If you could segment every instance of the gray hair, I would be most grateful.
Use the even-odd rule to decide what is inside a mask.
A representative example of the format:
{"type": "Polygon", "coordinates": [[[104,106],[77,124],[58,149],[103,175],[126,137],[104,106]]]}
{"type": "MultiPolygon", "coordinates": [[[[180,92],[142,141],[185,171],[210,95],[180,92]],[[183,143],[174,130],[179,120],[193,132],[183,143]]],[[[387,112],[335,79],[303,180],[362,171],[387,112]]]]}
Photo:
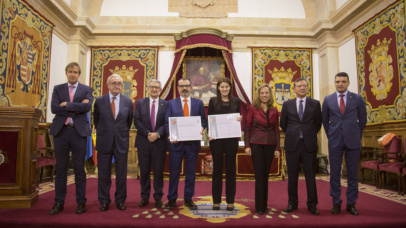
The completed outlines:
{"type": "Polygon", "coordinates": [[[123,82],[123,78],[119,75],[117,74],[114,74],[110,75],[107,79],[107,84],[109,84],[111,78],[114,77],[119,77],[123,82]]]}
{"type": "Polygon", "coordinates": [[[161,88],[161,82],[159,80],[155,79],[151,79],[148,84],[148,88],[152,82],[157,83],[159,83],[159,87],[161,88]]]}

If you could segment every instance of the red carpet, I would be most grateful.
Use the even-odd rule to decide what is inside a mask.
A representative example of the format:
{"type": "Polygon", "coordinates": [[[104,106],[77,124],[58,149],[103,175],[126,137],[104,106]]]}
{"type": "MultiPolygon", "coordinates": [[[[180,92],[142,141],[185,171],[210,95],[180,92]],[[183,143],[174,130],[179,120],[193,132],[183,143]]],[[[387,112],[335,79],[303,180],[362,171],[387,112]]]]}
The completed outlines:
{"type": "MultiPolygon", "coordinates": [[[[332,205],[329,193],[329,182],[318,178],[317,182],[320,216],[311,215],[307,210],[305,184],[304,180],[300,180],[299,187],[299,210],[287,215],[281,211],[287,206],[287,181],[277,181],[269,183],[269,200],[268,205],[270,212],[266,215],[256,216],[254,208],[254,181],[237,181],[236,210],[232,213],[227,212],[224,204],[221,211],[211,211],[211,181],[196,181],[196,195],[194,199],[200,209],[192,214],[188,209],[184,208],[182,199],[178,199],[178,208],[172,211],[154,208],[154,201],[150,199],[150,204],[144,208],[139,208],[140,194],[139,180],[133,179],[128,179],[128,196],[126,204],[128,210],[120,211],[112,204],[107,212],[100,212],[97,197],[97,178],[88,177],[87,199],[87,213],[79,215],[75,214],[76,204],[74,196],[74,185],[70,183],[64,211],[54,216],[47,215],[53,204],[54,191],[50,191],[40,195],[38,203],[29,209],[0,209],[0,227],[118,227],[260,227],[345,227],[406,227],[406,197],[399,197],[393,200],[375,196],[361,191],[357,203],[357,208],[360,212],[360,216],[353,216],[345,211],[345,199],[342,208],[341,215],[332,215],[330,212],[332,205]]],[[[368,186],[359,184],[362,191],[376,192],[373,187],[369,190],[368,186]]],[[[179,188],[179,196],[183,196],[184,182],[181,182],[179,188]]],[[[167,192],[168,183],[166,180],[164,192],[167,192]]],[[[41,187],[46,190],[47,184],[41,187]]],[[[343,186],[343,194],[347,188],[343,186]]],[[[114,196],[114,188],[111,195],[114,196]]],[[[166,194],[163,200],[166,201],[166,194]]]]}

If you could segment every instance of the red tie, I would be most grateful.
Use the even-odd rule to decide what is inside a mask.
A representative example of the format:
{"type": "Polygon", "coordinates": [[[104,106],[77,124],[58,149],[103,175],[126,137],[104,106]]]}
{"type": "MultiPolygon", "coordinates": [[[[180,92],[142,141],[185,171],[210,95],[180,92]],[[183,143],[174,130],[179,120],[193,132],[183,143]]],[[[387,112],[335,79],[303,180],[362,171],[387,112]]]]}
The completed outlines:
{"type": "Polygon", "coordinates": [[[116,97],[114,95],[112,98],[111,107],[113,115],[114,120],[116,118],[115,115],[115,102],[114,101],[116,97]]]}
{"type": "Polygon", "coordinates": [[[340,102],[340,110],[342,114],[344,114],[345,108],[345,103],[343,98],[344,96],[344,94],[340,94],[339,96],[341,97],[340,102]]]}
{"type": "Polygon", "coordinates": [[[187,99],[184,99],[185,105],[184,103],[183,112],[185,117],[189,116],[189,110],[187,102],[187,99]]]}
{"type": "MultiPolygon", "coordinates": [[[[74,90],[73,92],[74,86],[68,86],[70,87],[69,92],[70,103],[71,102],[73,102],[74,90]]],[[[71,119],[72,118],[68,117],[65,122],[65,125],[69,124],[71,120],[71,119]]]]}

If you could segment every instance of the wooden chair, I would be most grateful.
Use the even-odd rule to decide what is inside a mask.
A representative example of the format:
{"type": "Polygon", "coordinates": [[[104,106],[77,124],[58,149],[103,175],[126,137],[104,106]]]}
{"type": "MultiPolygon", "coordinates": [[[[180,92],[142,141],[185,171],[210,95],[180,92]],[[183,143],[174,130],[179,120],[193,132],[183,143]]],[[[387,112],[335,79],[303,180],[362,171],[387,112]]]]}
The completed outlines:
{"type": "Polygon", "coordinates": [[[393,138],[390,144],[386,146],[384,151],[380,153],[383,159],[383,162],[379,166],[380,179],[381,187],[385,187],[384,186],[386,182],[386,174],[389,173],[395,174],[397,176],[398,188],[398,193],[401,194],[402,185],[401,176],[403,165],[403,161],[402,157],[403,157],[401,151],[401,140],[395,137],[396,138],[393,138]]]}
{"type": "Polygon", "coordinates": [[[362,147],[361,150],[361,169],[362,179],[361,183],[364,183],[365,179],[364,175],[365,169],[373,171],[372,172],[372,179],[374,185],[375,183],[377,188],[381,187],[380,186],[379,175],[379,166],[382,162],[382,161],[378,159],[378,149],[375,147],[362,147]]]}
{"type": "Polygon", "coordinates": [[[49,170],[50,180],[53,181],[56,163],[56,157],[54,156],[53,141],[52,135],[51,137],[47,131],[45,134],[38,133],[37,144],[37,171],[38,175],[37,182],[37,187],[41,181],[42,182],[43,175],[44,171],[44,168],[49,168],[49,170]]]}

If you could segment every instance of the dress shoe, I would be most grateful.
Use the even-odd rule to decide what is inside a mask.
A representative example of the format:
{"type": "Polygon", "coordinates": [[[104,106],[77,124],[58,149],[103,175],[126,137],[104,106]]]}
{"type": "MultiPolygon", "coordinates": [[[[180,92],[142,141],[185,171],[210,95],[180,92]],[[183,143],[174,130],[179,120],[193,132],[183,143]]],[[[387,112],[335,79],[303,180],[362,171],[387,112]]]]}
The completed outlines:
{"type": "Polygon", "coordinates": [[[119,203],[115,205],[117,206],[116,207],[120,210],[126,210],[125,204],[123,203],[119,203]]]}
{"type": "Polygon", "coordinates": [[[86,212],[86,210],[85,203],[79,203],[77,209],[76,210],[76,214],[81,214],[85,212],[86,212]]]}
{"type": "Polygon", "coordinates": [[[257,213],[256,211],[257,215],[263,215],[265,213],[262,211],[257,211],[257,213]]]}
{"type": "Polygon", "coordinates": [[[356,210],[355,205],[356,204],[351,204],[353,205],[347,205],[346,209],[350,214],[355,215],[359,215],[359,212],[356,210]]]}
{"type": "Polygon", "coordinates": [[[312,206],[314,207],[308,207],[308,211],[312,214],[315,215],[319,215],[319,212],[317,208],[315,207],[317,206],[312,206]]]}
{"type": "Polygon", "coordinates": [[[149,204],[149,200],[147,199],[142,199],[139,203],[139,207],[144,207],[149,204]]]}
{"type": "Polygon", "coordinates": [[[332,207],[331,213],[335,215],[339,214],[341,211],[341,205],[337,204],[333,204],[333,209],[332,207]]]}
{"type": "Polygon", "coordinates": [[[162,208],[163,206],[163,204],[161,200],[156,200],[155,203],[155,207],[158,208],[162,208]]]}
{"type": "Polygon", "coordinates": [[[233,211],[234,209],[234,204],[228,204],[226,210],[229,211],[233,211]]]}
{"type": "Polygon", "coordinates": [[[189,199],[190,200],[185,200],[185,204],[183,204],[191,210],[197,210],[197,206],[194,202],[193,204],[193,201],[189,199]]]}
{"type": "Polygon", "coordinates": [[[64,206],[63,205],[59,203],[55,203],[53,207],[50,211],[49,214],[52,215],[58,214],[60,212],[64,210],[64,206]]]}
{"type": "Polygon", "coordinates": [[[284,210],[284,212],[289,213],[295,211],[293,210],[297,210],[297,206],[295,206],[291,204],[287,205],[289,206],[284,210]]]}
{"type": "Polygon", "coordinates": [[[169,200],[167,204],[165,206],[166,209],[172,209],[176,207],[176,200],[169,200]]]}
{"type": "Polygon", "coordinates": [[[220,204],[213,204],[213,210],[220,210],[220,204]]]}
{"type": "Polygon", "coordinates": [[[105,203],[103,204],[101,204],[100,209],[100,211],[107,211],[109,207],[109,204],[105,203]]]}

